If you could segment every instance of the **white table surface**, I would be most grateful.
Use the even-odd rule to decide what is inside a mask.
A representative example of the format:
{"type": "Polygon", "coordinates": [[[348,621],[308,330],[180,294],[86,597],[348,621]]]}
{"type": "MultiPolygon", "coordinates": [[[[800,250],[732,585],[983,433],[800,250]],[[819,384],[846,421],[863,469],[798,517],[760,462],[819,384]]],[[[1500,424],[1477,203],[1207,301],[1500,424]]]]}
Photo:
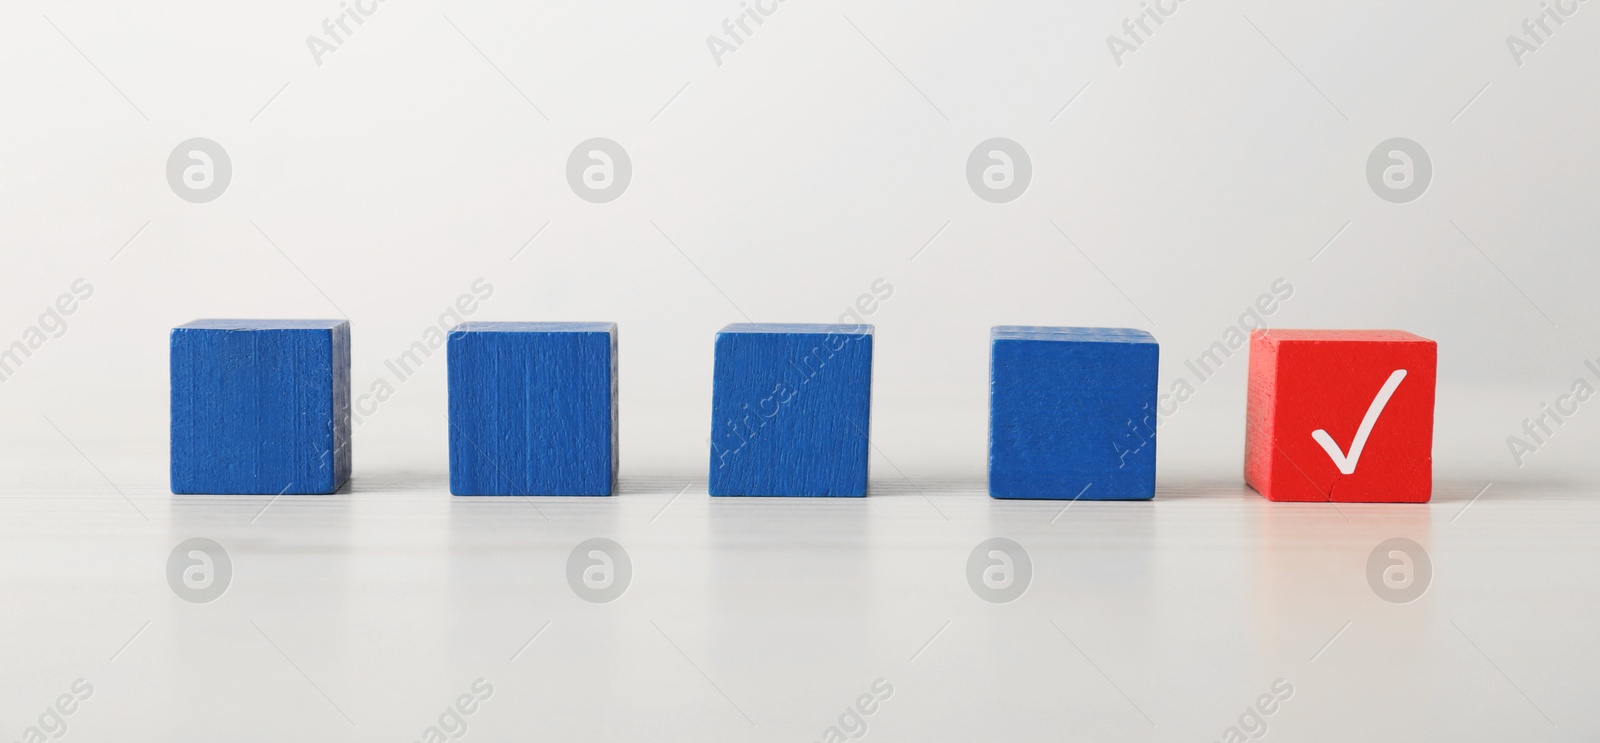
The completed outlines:
{"type": "Polygon", "coordinates": [[[709,499],[703,477],[627,477],[613,499],[449,498],[442,473],[364,472],[340,495],[277,498],[172,496],[157,482],[113,485],[72,449],[53,462],[76,485],[9,489],[1,500],[0,722],[16,737],[81,677],[94,691],[66,721],[71,740],[415,740],[479,678],[495,690],[466,721],[472,740],[815,740],[881,678],[894,690],[866,720],[872,740],[1216,740],[1280,678],[1295,690],[1269,718],[1267,735],[1279,740],[1593,740],[1600,728],[1595,710],[1600,504],[1591,485],[1550,483],[1540,486],[1440,480],[1431,505],[1273,505],[1236,482],[1163,482],[1157,501],[1134,504],[991,501],[977,479],[904,478],[875,455],[871,497],[845,500],[709,499]],[[1022,598],[1002,605],[981,601],[966,581],[967,553],[990,536],[1014,538],[1030,554],[1035,575],[1022,598]],[[1383,601],[1366,580],[1367,556],[1379,542],[1398,535],[1416,540],[1430,553],[1434,576],[1424,597],[1407,605],[1383,601]],[[223,597],[201,605],[179,599],[164,576],[169,550],[188,537],[210,537],[230,553],[234,573],[223,597]],[[567,555],[580,540],[611,537],[629,553],[634,575],[621,599],[601,605],[580,599],[564,577],[567,555]]]}

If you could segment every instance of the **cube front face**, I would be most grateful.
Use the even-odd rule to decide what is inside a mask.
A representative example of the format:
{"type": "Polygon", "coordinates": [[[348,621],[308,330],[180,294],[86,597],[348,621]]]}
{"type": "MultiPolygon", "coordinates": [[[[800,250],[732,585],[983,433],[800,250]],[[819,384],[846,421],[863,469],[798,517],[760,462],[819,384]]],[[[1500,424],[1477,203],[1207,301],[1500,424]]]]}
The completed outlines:
{"type": "Polygon", "coordinates": [[[350,333],[347,321],[240,321],[202,320],[173,329],[170,341],[171,412],[171,489],[177,494],[332,494],[348,480],[351,469],[350,428],[350,333]]]}
{"type": "Polygon", "coordinates": [[[709,492],[715,496],[865,496],[867,487],[872,346],[872,326],[848,325],[741,325],[730,325],[716,336],[709,492]]]}
{"type": "Polygon", "coordinates": [[[454,495],[538,495],[605,496],[613,494],[617,466],[616,325],[612,323],[474,323],[461,324],[451,331],[448,341],[450,488],[454,495]]]}
{"type": "Polygon", "coordinates": [[[1433,425],[1438,347],[1434,341],[1399,331],[1275,331],[1252,333],[1246,443],[1246,482],[1272,501],[1423,503],[1431,499],[1433,425]]]}
{"type": "Polygon", "coordinates": [[[1154,338],[1142,330],[1003,326],[992,329],[991,342],[989,489],[992,497],[1001,499],[1140,500],[1154,498],[1156,450],[1155,442],[1158,348],[1154,338]]]}

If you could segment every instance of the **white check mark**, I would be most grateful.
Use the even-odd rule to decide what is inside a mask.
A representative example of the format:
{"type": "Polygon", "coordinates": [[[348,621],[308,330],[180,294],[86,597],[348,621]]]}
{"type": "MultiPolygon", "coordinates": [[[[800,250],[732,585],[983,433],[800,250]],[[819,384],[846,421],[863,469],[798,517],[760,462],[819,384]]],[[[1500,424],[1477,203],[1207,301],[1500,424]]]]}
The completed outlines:
{"type": "Polygon", "coordinates": [[[1312,432],[1313,439],[1319,443],[1333,461],[1342,474],[1347,475],[1354,473],[1359,459],[1374,426],[1381,413],[1407,373],[1403,368],[1392,373],[1371,403],[1352,442],[1348,456],[1343,452],[1328,433],[1321,428],[1312,432]]]}

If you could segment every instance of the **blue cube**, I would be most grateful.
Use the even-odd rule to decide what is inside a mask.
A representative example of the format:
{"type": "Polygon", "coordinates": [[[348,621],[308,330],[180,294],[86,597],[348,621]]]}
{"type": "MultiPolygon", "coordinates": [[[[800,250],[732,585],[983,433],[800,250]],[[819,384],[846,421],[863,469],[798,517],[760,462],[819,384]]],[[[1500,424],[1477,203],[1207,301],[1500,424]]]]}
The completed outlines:
{"type": "Polygon", "coordinates": [[[447,337],[450,491],[456,495],[608,496],[613,493],[618,463],[617,418],[616,323],[467,322],[456,326],[447,337]]]}
{"type": "Polygon", "coordinates": [[[1005,326],[992,328],[989,469],[990,496],[1007,499],[1138,500],[1154,498],[1155,487],[1158,344],[1148,332],[1129,329],[1005,326]]]}
{"type": "Polygon", "coordinates": [[[171,431],[170,452],[171,490],[178,494],[324,494],[336,492],[351,476],[350,325],[344,320],[199,320],[174,328],[170,337],[171,431]]]}
{"type": "Polygon", "coordinates": [[[873,327],[868,325],[774,324],[732,324],[719,331],[715,345],[709,493],[714,496],[865,496],[867,487],[873,327]]]}

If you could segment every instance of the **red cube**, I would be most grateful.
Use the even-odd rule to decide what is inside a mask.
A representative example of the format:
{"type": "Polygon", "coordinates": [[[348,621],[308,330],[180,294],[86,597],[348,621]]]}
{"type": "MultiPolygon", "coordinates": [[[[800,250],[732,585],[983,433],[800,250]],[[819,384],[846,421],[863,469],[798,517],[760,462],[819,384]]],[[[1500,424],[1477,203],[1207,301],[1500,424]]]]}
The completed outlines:
{"type": "Polygon", "coordinates": [[[1245,462],[1245,482],[1271,501],[1420,503],[1430,501],[1437,352],[1436,342],[1404,331],[1368,330],[1258,330],[1252,333],[1250,347],[1245,462]]]}

